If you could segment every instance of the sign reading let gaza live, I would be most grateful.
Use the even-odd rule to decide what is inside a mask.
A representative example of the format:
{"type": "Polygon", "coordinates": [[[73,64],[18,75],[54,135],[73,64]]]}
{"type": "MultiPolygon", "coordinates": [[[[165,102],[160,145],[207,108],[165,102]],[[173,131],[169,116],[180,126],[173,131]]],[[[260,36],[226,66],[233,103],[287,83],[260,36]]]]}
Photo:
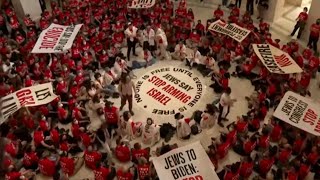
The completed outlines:
{"type": "Polygon", "coordinates": [[[136,91],[137,93],[135,97],[137,104],[153,114],[164,115],[171,115],[175,114],[179,112],[183,112],[193,107],[198,103],[202,96],[203,92],[203,86],[201,80],[191,71],[183,68],[167,67],[152,70],[144,75],[137,81],[136,86],[136,91]]]}

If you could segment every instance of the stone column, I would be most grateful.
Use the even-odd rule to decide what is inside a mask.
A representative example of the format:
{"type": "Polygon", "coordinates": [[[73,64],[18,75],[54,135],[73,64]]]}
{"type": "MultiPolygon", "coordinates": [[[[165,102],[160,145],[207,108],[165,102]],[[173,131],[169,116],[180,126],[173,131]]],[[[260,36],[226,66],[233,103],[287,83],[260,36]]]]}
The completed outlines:
{"type": "Polygon", "coordinates": [[[29,14],[31,18],[31,19],[36,21],[40,19],[42,11],[40,5],[39,0],[12,0],[12,3],[14,7],[19,18],[23,18],[26,14],[29,14]]]}
{"type": "Polygon", "coordinates": [[[282,16],[284,12],[283,13],[283,9],[285,2],[285,0],[269,0],[269,8],[266,13],[265,16],[265,20],[271,22],[275,22],[278,18],[282,17],[282,16]]]}
{"type": "MultiPolygon", "coordinates": [[[[308,42],[310,32],[309,30],[311,25],[316,22],[316,20],[320,18],[320,8],[319,10],[320,4],[320,0],[313,0],[311,5],[310,7],[308,20],[302,37],[302,40],[306,42],[307,44],[308,42]]],[[[319,40],[318,47],[320,47],[320,42],[319,40]]]]}

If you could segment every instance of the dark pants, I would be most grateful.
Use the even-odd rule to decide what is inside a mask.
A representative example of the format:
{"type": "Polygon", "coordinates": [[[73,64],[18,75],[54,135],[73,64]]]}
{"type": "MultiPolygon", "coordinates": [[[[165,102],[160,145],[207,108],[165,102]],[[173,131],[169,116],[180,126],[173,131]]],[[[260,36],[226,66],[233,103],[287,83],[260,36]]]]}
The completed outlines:
{"type": "Polygon", "coordinates": [[[127,49],[128,47],[127,51],[127,55],[128,61],[130,61],[130,57],[131,49],[132,49],[134,56],[136,54],[135,49],[136,44],[137,40],[135,38],[134,41],[130,41],[130,39],[127,39],[127,49]]]}
{"type": "Polygon", "coordinates": [[[1,26],[0,27],[0,31],[2,31],[4,35],[7,35],[8,37],[9,33],[8,30],[5,24],[1,26]]]}
{"type": "Polygon", "coordinates": [[[197,67],[198,64],[195,62],[194,61],[192,65],[190,64],[192,63],[187,60],[186,61],[186,66],[191,67],[189,68],[196,67],[197,67]]]}
{"type": "Polygon", "coordinates": [[[309,37],[308,46],[308,47],[312,48],[315,52],[318,52],[317,46],[318,40],[319,42],[319,37],[314,37],[310,35],[309,37]]]}
{"type": "Polygon", "coordinates": [[[298,40],[301,36],[305,26],[305,22],[298,21],[295,26],[291,34],[292,37],[296,32],[299,28],[297,39],[298,37],[298,40]]]}
{"type": "Polygon", "coordinates": [[[227,117],[229,113],[230,109],[229,105],[228,108],[228,109],[226,114],[224,118],[222,118],[222,115],[224,107],[219,103],[219,111],[218,122],[219,124],[222,120],[223,119],[227,117]]]}
{"type": "Polygon", "coordinates": [[[43,13],[46,9],[46,4],[45,0],[39,0],[39,2],[43,13]]]}
{"type": "Polygon", "coordinates": [[[254,0],[247,0],[246,7],[246,11],[250,12],[251,15],[255,14],[254,13],[254,0]]]}
{"type": "Polygon", "coordinates": [[[112,130],[114,129],[118,129],[118,125],[116,124],[108,124],[107,129],[110,136],[112,136],[112,130]]]}
{"type": "Polygon", "coordinates": [[[236,4],[235,2],[236,7],[239,7],[240,9],[242,1],[243,0],[236,0],[236,4]]]}
{"type": "Polygon", "coordinates": [[[132,111],[132,95],[122,95],[121,98],[121,105],[120,109],[122,109],[126,103],[127,100],[129,104],[129,111],[132,111]]]}

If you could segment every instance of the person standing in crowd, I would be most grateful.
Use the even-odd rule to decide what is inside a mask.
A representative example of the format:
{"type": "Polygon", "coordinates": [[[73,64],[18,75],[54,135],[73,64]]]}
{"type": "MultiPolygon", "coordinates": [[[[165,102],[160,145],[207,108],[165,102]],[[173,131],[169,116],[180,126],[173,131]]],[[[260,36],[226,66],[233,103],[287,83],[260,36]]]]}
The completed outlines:
{"type": "Polygon", "coordinates": [[[248,13],[249,11],[252,16],[254,13],[254,0],[247,0],[246,6],[246,10],[248,13]]]}
{"type": "Polygon", "coordinates": [[[137,35],[137,31],[138,29],[134,26],[133,25],[130,21],[128,24],[128,28],[124,32],[127,38],[127,57],[128,61],[130,61],[130,57],[131,49],[135,57],[136,55],[137,57],[135,49],[136,51],[137,35]]]}
{"type": "Polygon", "coordinates": [[[135,91],[135,86],[131,79],[129,75],[125,73],[124,72],[121,76],[120,82],[119,83],[118,90],[120,94],[121,98],[121,103],[120,110],[121,112],[123,108],[126,104],[126,101],[128,101],[129,105],[129,110],[132,115],[134,115],[134,113],[132,110],[133,93],[136,94],[135,91]]]}
{"type": "Polygon", "coordinates": [[[297,30],[299,29],[297,38],[300,39],[300,38],[305,27],[306,23],[308,19],[308,8],[306,7],[304,7],[303,12],[301,12],[297,18],[296,17],[297,22],[291,34],[291,36],[294,36],[297,30]]]}
{"type": "Polygon", "coordinates": [[[231,92],[231,88],[229,86],[221,96],[219,102],[219,109],[218,124],[222,127],[224,127],[223,123],[222,125],[222,120],[223,120],[227,121],[226,117],[227,117],[230,111],[230,107],[235,101],[233,98],[232,100],[230,96],[231,92]]]}
{"type": "Polygon", "coordinates": [[[153,57],[157,57],[155,55],[156,46],[155,45],[155,32],[151,27],[150,25],[147,25],[146,29],[143,32],[145,37],[146,37],[145,41],[143,45],[143,48],[148,48],[151,53],[153,57]]]}
{"type": "Polygon", "coordinates": [[[40,6],[43,13],[46,9],[46,4],[45,0],[39,0],[40,6]]]}
{"type": "Polygon", "coordinates": [[[314,52],[318,52],[317,45],[317,44],[319,40],[320,32],[320,18],[318,19],[317,19],[316,23],[312,24],[310,28],[310,32],[308,44],[308,47],[314,50],[314,52]]]}
{"type": "Polygon", "coordinates": [[[269,7],[268,2],[270,0],[257,0],[256,2],[258,11],[258,15],[257,19],[263,18],[265,17],[265,13],[266,11],[269,7]]]}

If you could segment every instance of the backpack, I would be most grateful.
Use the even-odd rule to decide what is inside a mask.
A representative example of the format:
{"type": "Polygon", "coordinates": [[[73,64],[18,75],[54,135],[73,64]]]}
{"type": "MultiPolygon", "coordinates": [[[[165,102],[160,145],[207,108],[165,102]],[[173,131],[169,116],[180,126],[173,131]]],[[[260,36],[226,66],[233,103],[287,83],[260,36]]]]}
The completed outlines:
{"type": "Polygon", "coordinates": [[[202,117],[201,116],[203,112],[198,110],[193,113],[193,118],[191,119],[193,119],[199,124],[201,120],[202,117]]]}
{"type": "Polygon", "coordinates": [[[192,125],[191,128],[191,134],[193,135],[197,135],[199,133],[199,129],[197,125],[195,124],[196,125],[192,125]]]}

